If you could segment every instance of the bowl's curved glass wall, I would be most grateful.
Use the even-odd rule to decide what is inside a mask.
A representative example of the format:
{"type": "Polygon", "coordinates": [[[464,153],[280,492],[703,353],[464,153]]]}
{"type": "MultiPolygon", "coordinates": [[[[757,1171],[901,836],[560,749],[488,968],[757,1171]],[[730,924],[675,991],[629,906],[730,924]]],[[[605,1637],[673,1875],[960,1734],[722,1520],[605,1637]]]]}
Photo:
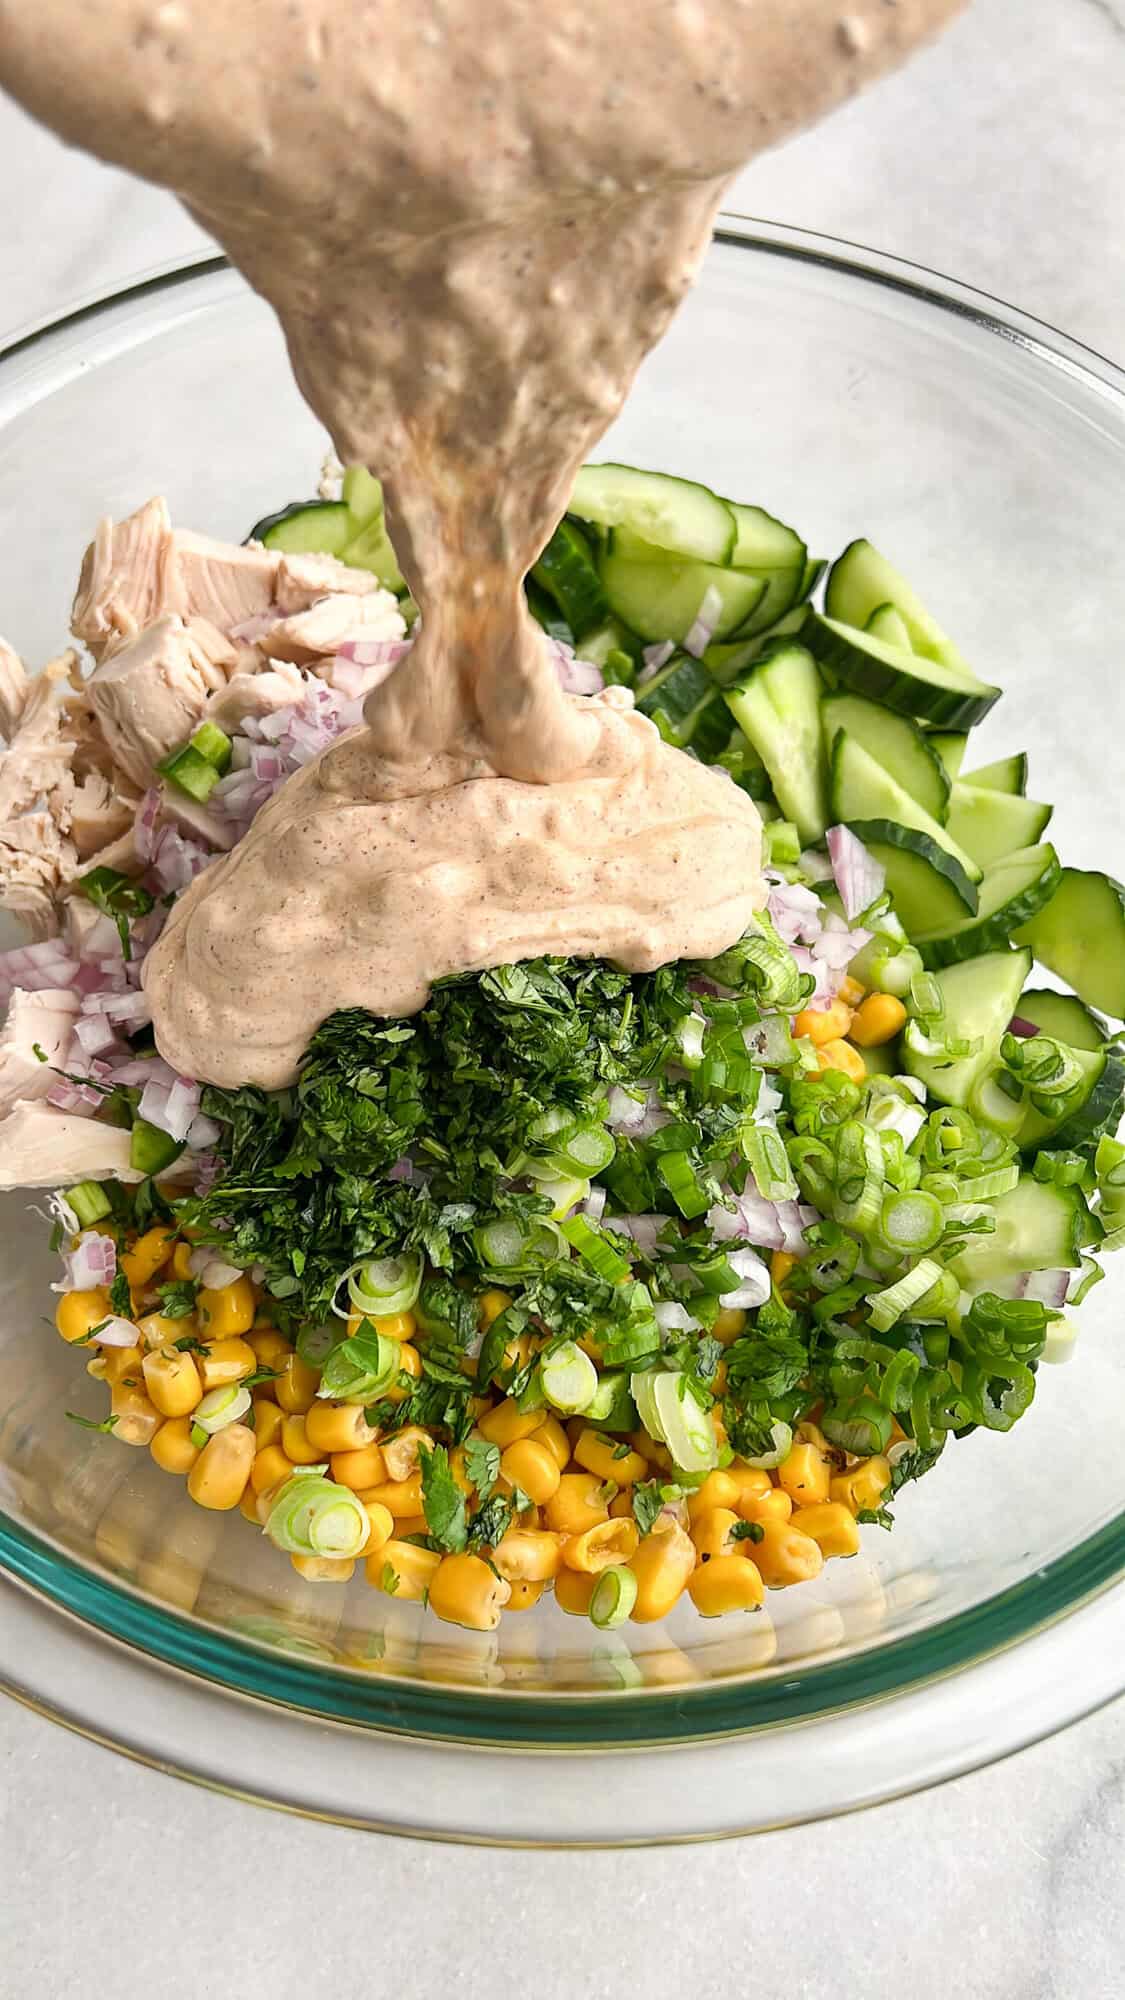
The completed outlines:
{"type": "MultiPolygon", "coordinates": [[[[1125,1286],[1112,1275],[1082,1309],[1083,1338],[1069,1367],[1043,1371],[1036,1409],[1009,1438],[974,1435],[898,1502],[895,1533],[867,1528],[863,1554],[749,1617],[705,1623],[685,1607],[662,1626],[600,1636],[546,1602],[487,1636],[460,1632],[366,1587],[306,1585],[241,1517],[203,1515],[146,1457],[68,1423],[64,1410],[100,1417],[103,1396],[50,1327],[52,1262],[33,1194],[0,1200],[0,1560],[40,1590],[128,1640],[227,1682],[345,1717],[484,1740],[654,1740],[776,1721],[884,1693],[1010,1642],[1125,1570],[1125,1485],[1117,1443],[1125,1421],[1125,1354],[1119,1328],[1125,1286]]],[[[1125,842],[1118,635],[1124,629],[1125,399],[1110,367],[1009,314],[990,324],[963,294],[928,292],[925,278],[733,224],[714,246],[699,285],[608,439],[605,454],[690,474],[796,522],[814,554],[834,555],[855,534],[869,534],[913,580],[983,674],[1011,692],[980,732],[979,762],[1015,748],[1031,752],[1033,789],[1057,802],[1053,833],[1066,860],[1102,865],[1125,842]]],[[[146,289],[23,344],[0,362],[0,630],[35,664],[61,647],[81,554],[101,511],[120,515],[163,490],[176,520],[238,540],[259,515],[314,491],[325,441],[294,391],[273,317],[227,270],[213,269],[146,289]]]]}

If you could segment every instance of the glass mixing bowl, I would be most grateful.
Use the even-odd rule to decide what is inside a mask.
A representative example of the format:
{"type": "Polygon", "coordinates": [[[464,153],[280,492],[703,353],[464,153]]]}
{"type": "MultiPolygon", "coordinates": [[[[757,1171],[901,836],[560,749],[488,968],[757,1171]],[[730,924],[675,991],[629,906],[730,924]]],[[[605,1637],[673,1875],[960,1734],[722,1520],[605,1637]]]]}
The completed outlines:
{"type": "MultiPolygon", "coordinates": [[[[360,1823],[528,1841],[689,1837],[839,1810],[982,1762],[1096,1705],[1125,1684],[1125,1522],[1120,1451],[1125,1395],[1117,1274],[1089,1297],[1073,1364],[1042,1371],[1035,1410],[1008,1438],[978,1434],[953,1447],[933,1476],[902,1494],[894,1534],[866,1528],[863,1553],[749,1617],[703,1622],[685,1604],[664,1625],[600,1636],[546,1602],[488,1636],[465,1633],[366,1587],[306,1585],[240,1518],[205,1515],[146,1457],[68,1423],[65,1409],[100,1416],[102,1395],[52,1331],[48,1231],[19,1193],[1,1202],[0,1561],[6,1571],[0,1664],[9,1687],[80,1728],[211,1783],[360,1823]]],[[[866,533],[908,574],[984,675],[1010,690],[974,745],[974,762],[1026,747],[1035,791],[1057,802],[1052,838],[1077,866],[1110,862],[1121,835],[1117,637],[1125,627],[1125,377],[1052,330],[927,273],[839,244],[725,217],[698,285],[608,438],[604,454],[693,475],[795,521],[818,555],[866,533]]],[[[121,515],[162,490],[177,521],[238,540],[263,513],[314,490],[325,441],[296,394],[273,316],[218,259],[154,279],[22,339],[0,362],[0,628],[35,663],[59,648],[81,555],[99,513],[121,515]]]]}

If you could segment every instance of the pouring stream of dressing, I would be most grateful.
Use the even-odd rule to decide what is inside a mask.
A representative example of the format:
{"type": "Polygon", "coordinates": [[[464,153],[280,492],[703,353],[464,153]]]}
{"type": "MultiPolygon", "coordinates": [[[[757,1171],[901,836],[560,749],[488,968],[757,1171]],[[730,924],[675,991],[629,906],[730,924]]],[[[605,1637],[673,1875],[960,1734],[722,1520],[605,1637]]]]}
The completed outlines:
{"type": "Polygon", "coordinates": [[[333,747],[282,789],[234,852],[208,869],[179,903],[144,968],[161,1052],[182,1072],[219,1083],[287,1083],[317,1023],[341,1005],[394,1014],[416,1010],[436,977],[545,951],[609,957],[634,970],[727,948],[763,901],[758,813],[736,786],[675,750],[614,694],[588,702],[562,694],[523,601],[521,580],[563,512],[574,476],[694,277],[727,179],[749,157],[854,90],[959,9],[955,0],[648,0],[636,7],[564,0],[221,0],[0,1],[0,80],[65,137],[175,190],[279,314],[299,384],[345,461],[370,465],[383,480],[395,549],[424,617],[409,659],[367,699],[366,728],[333,747]]]}

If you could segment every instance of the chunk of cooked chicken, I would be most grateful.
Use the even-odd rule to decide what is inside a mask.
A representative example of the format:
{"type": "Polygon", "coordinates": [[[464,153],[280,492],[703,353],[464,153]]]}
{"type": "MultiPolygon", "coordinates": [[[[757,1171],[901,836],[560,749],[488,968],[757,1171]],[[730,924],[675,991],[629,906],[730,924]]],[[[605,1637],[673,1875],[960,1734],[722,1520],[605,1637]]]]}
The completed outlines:
{"type": "Polygon", "coordinates": [[[226,685],[225,674],[213,662],[185,619],[168,613],[157,620],[132,641],[104,655],[87,688],[88,696],[115,764],[142,788],[152,781],[157,763],[186,741],[203,716],[210,694],[226,685]]]}
{"type": "MultiPolygon", "coordinates": [[[[84,1178],[111,1179],[133,1184],[144,1177],[130,1165],[131,1133],[98,1120],[60,1111],[43,1101],[25,1100],[17,1103],[0,1124],[0,1188],[71,1186],[84,1178]]],[[[192,1153],[186,1152],[160,1175],[163,1182],[189,1180],[194,1170],[192,1153]]]]}
{"type": "Polygon", "coordinates": [[[20,656],[0,637],[0,735],[10,742],[16,731],[31,682],[20,656]]]}
{"type": "Polygon", "coordinates": [[[310,608],[318,599],[331,594],[370,595],[380,586],[371,571],[350,567],[331,555],[316,553],[283,553],[280,558],[274,589],[274,600],[279,614],[288,615],[310,608]]]}
{"type": "Polygon", "coordinates": [[[98,659],[111,643],[131,640],[164,609],[164,559],[171,528],[166,501],[156,496],[118,524],[108,517],[99,521],[94,540],[86,550],[71,613],[71,631],[98,659]]]}
{"type": "Polygon", "coordinates": [[[274,600],[274,587],[281,557],[258,544],[234,545],[188,530],[175,529],[170,533],[165,557],[163,609],[179,612],[184,618],[205,617],[224,634],[244,621],[269,610],[274,600]]]}
{"type": "Polygon", "coordinates": [[[279,620],[255,638],[257,646],[273,660],[289,660],[301,665],[335,654],[342,641],[351,638],[367,640],[400,640],[407,630],[395,595],[381,588],[366,595],[334,594],[323,598],[305,610],[279,620]]]}
{"type": "Polygon", "coordinates": [[[79,997],[68,989],[46,989],[30,993],[17,988],[12,992],[0,1038],[0,1115],[6,1114],[19,1101],[43,1098],[57,1080],[56,1069],[66,1062],[74,1024],[80,1009],[79,997]]]}
{"type": "Polygon", "coordinates": [[[0,905],[20,917],[31,941],[54,935],[59,928],[58,901],[78,869],[78,855],[72,842],[62,832],[54,816],[46,809],[27,813],[0,825],[0,905]]]}
{"type": "Polygon", "coordinates": [[[230,733],[248,717],[259,719],[302,700],[307,684],[299,668],[290,662],[262,660],[261,655],[252,655],[260,664],[260,671],[240,667],[233,673],[225,689],[212,698],[207,710],[208,718],[230,733]]]}

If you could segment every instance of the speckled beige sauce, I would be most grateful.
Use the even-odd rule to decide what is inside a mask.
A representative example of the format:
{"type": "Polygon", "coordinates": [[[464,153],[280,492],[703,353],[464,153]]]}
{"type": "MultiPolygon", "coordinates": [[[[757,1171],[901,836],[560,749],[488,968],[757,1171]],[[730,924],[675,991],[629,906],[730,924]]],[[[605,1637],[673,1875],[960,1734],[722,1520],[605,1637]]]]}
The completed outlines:
{"type": "Polygon", "coordinates": [[[638,365],[691,283],[727,178],[751,155],[845,96],[957,10],[952,0],[390,0],[41,0],[0,0],[0,79],[63,135],[174,189],[278,312],[300,386],[345,460],[369,465],[384,481],[390,529],[423,618],[409,659],[367,700],[366,726],[311,764],[262,811],[245,840],[184,896],[145,968],[161,1052],[182,1071],[218,1082],[285,1083],[319,1020],[348,1003],[397,1014],[418,1008],[434,977],[544,951],[610,957],[635,970],[726,948],[762,901],[759,816],[730,781],[663,745],[652,726],[613,698],[565,697],[523,604],[521,580],[563,512],[575,472],[619,407],[638,365]]]}

